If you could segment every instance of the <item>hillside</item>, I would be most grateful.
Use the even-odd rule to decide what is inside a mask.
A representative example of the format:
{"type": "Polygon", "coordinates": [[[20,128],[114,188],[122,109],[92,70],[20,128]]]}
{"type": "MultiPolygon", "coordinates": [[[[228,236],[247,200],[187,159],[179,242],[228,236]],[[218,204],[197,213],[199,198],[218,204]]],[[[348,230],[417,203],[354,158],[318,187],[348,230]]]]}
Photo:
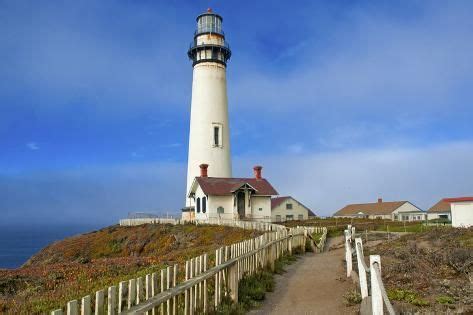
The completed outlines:
{"type": "Polygon", "coordinates": [[[473,312],[473,228],[465,229],[443,228],[435,228],[425,232],[410,234],[395,240],[384,242],[365,251],[365,255],[376,254],[381,255],[382,276],[391,301],[401,310],[405,312],[436,313],[444,313],[449,310],[454,312],[463,313],[473,312]]]}
{"type": "Polygon", "coordinates": [[[221,246],[257,236],[258,232],[220,226],[168,225],[144,225],[133,227],[112,226],[100,230],[76,236],[51,244],[30,258],[21,268],[14,270],[0,270],[0,312],[13,313],[44,313],[58,306],[62,306],[69,300],[93,293],[97,290],[130,278],[159,270],[165,265],[180,262],[205,252],[210,252],[221,246]]]}

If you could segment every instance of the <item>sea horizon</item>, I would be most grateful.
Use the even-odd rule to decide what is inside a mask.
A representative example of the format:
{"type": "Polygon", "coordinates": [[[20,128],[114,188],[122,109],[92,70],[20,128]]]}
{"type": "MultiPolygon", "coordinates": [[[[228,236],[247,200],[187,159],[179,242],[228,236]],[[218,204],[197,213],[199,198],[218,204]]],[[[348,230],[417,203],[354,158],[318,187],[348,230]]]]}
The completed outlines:
{"type": "Polygon", "coordinates": [[[0,224],[0,269],[15,269],[19,268],[33,255],[53,242],[62,240],[68,237],[89,232],[100,229],[114,224],[105,224],[107,223],[97,224],[86,223],[80,224],[44,224],[30,225],[19,223],[10,225],[0,224]]]}

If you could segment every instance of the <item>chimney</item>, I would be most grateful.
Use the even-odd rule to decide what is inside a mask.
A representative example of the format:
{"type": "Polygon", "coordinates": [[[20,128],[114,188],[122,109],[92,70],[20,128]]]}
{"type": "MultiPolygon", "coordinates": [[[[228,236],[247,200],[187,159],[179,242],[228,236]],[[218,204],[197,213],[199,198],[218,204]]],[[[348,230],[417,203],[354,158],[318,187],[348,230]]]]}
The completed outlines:
{"type": "Polygon", "coordinates": [[[382,198],[378,198],[378,203],[382,203],[383,202],[382,198]]]}
{"type": "Polygon", "coordinates": [[[262,167],[263,166],[254,166],[253,171],[254,169],[254,175],[256,179],[262,179],[262,173],[261,175],[262,167]]]}
{"type": "Polygon", "coordinates": [[[207,170],[209,165],[207,164],[201,164],[199,165],[200,169],[200,176],[203,177],[208,177],[208,175],[207,170]]]}

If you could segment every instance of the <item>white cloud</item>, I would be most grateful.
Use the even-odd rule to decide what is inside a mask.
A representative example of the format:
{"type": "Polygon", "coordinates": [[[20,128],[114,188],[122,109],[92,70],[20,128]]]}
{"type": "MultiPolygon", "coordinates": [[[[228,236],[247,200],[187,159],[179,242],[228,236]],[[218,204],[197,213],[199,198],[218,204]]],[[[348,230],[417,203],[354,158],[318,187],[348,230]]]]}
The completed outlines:
{"type": "Polygon", "coordinates": [[[330,215],[340,208],[349,203],[375,202],[378,197],[388,200],[408,200],[426,210],[442,198],[450,196],[473,195],[473,142],[459,142],[421,148],[394,148],[364,149],[296,156],[242,157],[235,161],[236,176],[251,176],[251,166],[258,163],[264,166],[263,172],[281,195],[292,195],[314,209],[321,215],[330,215]]]}
{"type": "MultiPolygon", "coordinates": [[[[264,165],[263,174],[275,187],[281,195],[291,195],[313,209],[320,215],[329,215],[348,203],[373,202],[380,196],[385,200],[408,200],[426,210],[443,197],[467,195],[473,195],[473,142],[459,142],[421,148],[391,148],[352,150],[306,155],[251,156],[234,159],[234,177],[253,177],[252,167],[257,164],[264,165]]],[[[26,216],[32,219],[54,218],[76,219],[82,222],[115,222],[129,212],[156,210],[178,214],[184,203],[185,189],[185,163],[135,163],[112,166],[100,166],[22,175],[0,175],[0,208],[5,220],[20,221],[26,216]]]]}
{"type": "Polygon", "coordinates": [[[34,150],[38,150],[40,149],[39,145],[35,142],[29,142],[27,143],[26,144],[27,148],[34,151],[34,150]]]}

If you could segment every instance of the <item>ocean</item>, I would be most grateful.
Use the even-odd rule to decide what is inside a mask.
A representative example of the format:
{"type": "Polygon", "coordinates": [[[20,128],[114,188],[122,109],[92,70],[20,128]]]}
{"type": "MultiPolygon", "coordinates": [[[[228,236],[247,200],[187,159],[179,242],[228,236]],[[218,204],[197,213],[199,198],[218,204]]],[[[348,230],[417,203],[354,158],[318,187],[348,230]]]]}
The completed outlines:
{"type": "Polygon", "coordinates": [[[13,225],[13,226],[0,226],[0,268],[9,269],[18,268],[30,258],[34,254],[51,243],[55,241],[61,240],[67,237],[99,229],[105,226],[101,225],[58,225],[24,226],[13,225]]]}

